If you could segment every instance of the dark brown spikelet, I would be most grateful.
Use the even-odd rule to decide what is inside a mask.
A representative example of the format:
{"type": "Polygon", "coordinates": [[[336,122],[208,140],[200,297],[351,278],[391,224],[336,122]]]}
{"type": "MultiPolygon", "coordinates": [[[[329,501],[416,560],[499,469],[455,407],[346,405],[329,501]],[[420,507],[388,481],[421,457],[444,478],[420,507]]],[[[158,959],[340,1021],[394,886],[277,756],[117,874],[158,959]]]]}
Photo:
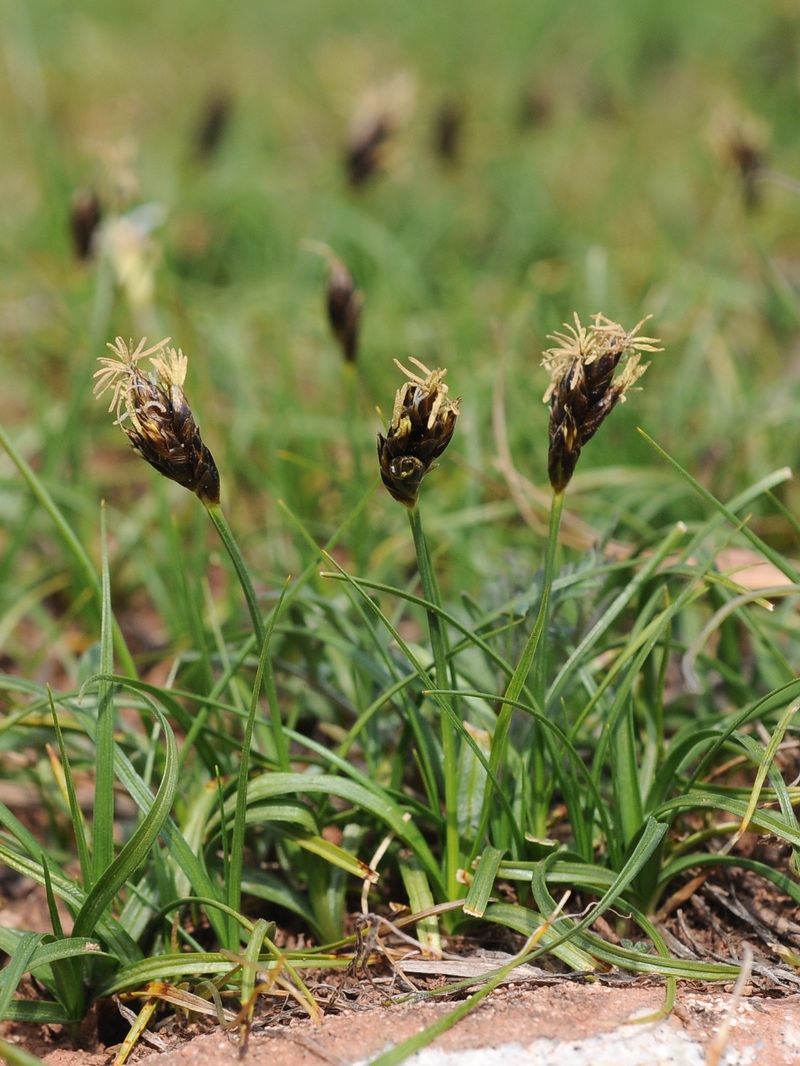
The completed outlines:
{"type": "Polygon", "coordinates": [[[411,379],[396,394],[392,418],[385,436],[378,434],[377,448],[382,481],[392,497],[411,510],[416,506],[421,481],[450,442],[456,425],[459,400],[452,401],[447,398],[448,387],[442,382],[447,369],[431,371],[420,362],[412,357],[411,361],[424,373],[424,378],[408,370],[395,360],[396,365],[411,379]]]}
{"type": "Polygon", "coordinates": [[[642,376],[649,364],[639,365],[641,352],[659,351],[657,338],[635,336],[647,318],[630,331],[598,313],[592,325],[585,329],[576,314],[574,327],[566,323],[567,333],[556,333],[549,338],[559,345],[544,352],[543,364],[549,371],[552,379],[543,400],[551,403],[549,431],[548,474],[555,493],[563,492],[572,477],[582,450],[617,403],[624,401],[626,392],[642,376]],[[614,374],[623,357],[626,361],[621,374],[614,380],[614,374]]]}
{"type": "Polygon", "coordinates": [[[762,196],[762,179],[765,173],[771,132],[767,122],[755,114],[723,107],[713,115],[709,130],[711,143],[721,163],[727,168],[735,172],[739,180],[743,204],[749,212],[760,207],[762,196]]]}
{"type": "Polygon", "coordinates": [[[363,186],[382,169],[386,145],[393,132],[391,124],[385,116],[376,116],[371,123],[351,134],[346,145],[345,168],[348,181],[352,188],[357,189],[363,186]]]}
{"type": "Polygon", "coordinates": [[[731,161],[738,172],[741,183],[742,197],[745,208],[749,211],[757,209],[760,205],[761,199],[758,178],[765,165],[765,157],[762,144],[758,143],[753,139],[749,139],[741,130],[729,142],[728,149],[731,161]]]}
{"type": "Polygon", "coordinates": [[[441,104],[435,116],[433,132],[433,147],[436,154],[441,161],[448,165],[454,165],[459,162],[461,155],[464,121],[464,113],[463,108],[456,100],[448,99],[441,104]]]}
{"type": "Polygon", "coordinates": [[[216,153],[229,127],[233,109],[233,99],[227,91],[217,91],[208,97],[203,108],[195,131],[193,151],[196,161],[200,163],[208,163],[216,153]]]}
{"type": "Polygon", "coordinates": [[[95,250],[95,237],[102,218],[102,211],[98,195],[92,190],[81,189],[75,192],[72,199],[70,213],[70,229],[75,253],[78,259],[84,261],[93,257],[95,250]]]}
{"type": "Polygon", "coordinates": [[[352,189],[359,189],[386,168],[392,143],[407,119],[413,103],[414,89],[413,79],[405,72],[399,71],[383,82],[367,88],[357,102],[350,123],[345,145],[344,162],[347,179],[352,189]]]}
{"type": "Polygon", "coordinates": [[[361,314],[364,300],[363,293],[356,287],[353,277],[343,262],[333,256],[330,260],[330,266],[326,297],[326,305],[328,318],[332,331],[340,346],[345,362],[352,363],[357,359],[361,314]]]}
{"type": "Polygon", "coordinates": [[[117,410],[116,424],[120,425],[138,454],[164,476],[193,492],[207,505],[219,504],[220,498],[219,474],[213,457],[203,441],[183,389],[187,365],[186,357],[179,351],[165,347],[167,340],[144,352],[144,340],[134,351],[118,337],[115,345],[108,344],[117,358],[100,358],[102,366],[96,374],[95,394],[99,397],[109,388],[114,389],[109,410],[117,410]],[[148,378],[138,368],[138,360],[149,356],[155,373],[148,378]]]}
{"type": "Polygon", "coordinates": [[[211,453],[202,441],[190,407],[182,391],[173,387],[167,392],[139,373],[135,377],[130,390],[131,402],[137,418],[121,425],[135,450],[152,466],[164,476],[190,490],[209,503],[219,503],[220,495],[219,475],[211,453]]]}

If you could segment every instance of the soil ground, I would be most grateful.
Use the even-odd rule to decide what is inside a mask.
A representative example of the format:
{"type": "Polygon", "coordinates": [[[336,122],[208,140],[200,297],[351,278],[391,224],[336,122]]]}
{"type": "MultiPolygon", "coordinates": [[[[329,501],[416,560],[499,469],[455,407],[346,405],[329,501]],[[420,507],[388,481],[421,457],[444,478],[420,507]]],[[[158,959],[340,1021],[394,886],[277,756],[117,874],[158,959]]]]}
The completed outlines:
{"type": "MultiPolygon", "coordinates": [[[[531,988],[517,985],[497,990],[472,1013],[422,1054],[427,1063],[459,1062],[473,1066],[535,1063],[539,1066],[580,1064],[707,1066],[748,1066],[796,1066],[800,1059],[800,995],[768,996],[746,994],[737,1002],[728,988],[683,985],[670,1018],[656,1022],[625,1024],[658,1011],[664,1002],[664,989],[656,982],[625,981],[612,985],[568,981],[531,988]],[[730,1023],[727,1035],[720,1032],[726,1021],[730,1023]]],[[[270,1017],[255,1023],[243,1055],[236,1034],[175,1024],[157,1034],[163,1050],[140,1046],[130,1060],[138,1066],[221,1066],[243,1062],[251,1066],[341,1066],[367,1060],[412,1035],[452,1009],[452,1004],[419,1002],[380,1006],[368,995],[316,1024],[307,1019],[270,1017]]],[[[110,1066],[117,1048],[86,1052],[52,1045],[45,1031],[33,1032],[17,1027],[15,1038],[51,1066],[110,1066]]]]}

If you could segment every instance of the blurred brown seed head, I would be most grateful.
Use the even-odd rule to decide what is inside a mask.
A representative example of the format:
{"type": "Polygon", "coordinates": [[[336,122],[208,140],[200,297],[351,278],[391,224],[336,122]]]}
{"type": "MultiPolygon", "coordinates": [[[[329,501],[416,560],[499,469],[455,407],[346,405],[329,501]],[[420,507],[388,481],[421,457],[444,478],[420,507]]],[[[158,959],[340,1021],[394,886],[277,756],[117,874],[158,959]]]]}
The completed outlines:
{"type": "Polygon", "coordinates": [[[85,260],[92,258],[96,251],[96,236],[102,217],[101,205],[97,194],[92,190],[82,189],[75,192],[72,199],[70,214],[70,227],[75,253],[78,259],[85,260]]]}
{"type": "Polygon", "coordinates": [[[712,118],[709,135],[713,147],[724,165],[735,170],[739,177],[743,202],[747,210],[754,210],[760,205],[761,193],[759,178],[766,165],[770,131],[768,124],[758,116],[737,111],[732,107],[719,109],[712,118]]]}
{"type": "Polygon", "coordinates": [[[349,363],[354,363],[357,359],[361,313],[364,300],[363,293],[356,287],[353,277],[342,261],[332,255],[330,259],[329,276],[326,297],[327,314],[332,331],[340,345],[344,359],[349,363]]]}
{"type": "Polygon", "coordinates": [[[405,368],[395,359],[396,364],[410,379],[396,394],[392,418],[385,437],[378,433],[377,448],[382,481],[392,497],[412,510],[416,505],[421,481],[450,442],[455,428],[460,400],[451,401],[447,396],[448,388],[443,380],[447,369],[430,370],[417,359],[409,359],[425,376],[421,376],[405,368]]]}
{"type": "Polygon", "coordinates": [[[749,210],[755,210],[760,204],[760,191],[758,187],[758,177],[765,164],[765,156],[762,147],[753,140],[749,140],[742,136],[740,131],[739,135],[733,138],[728,145],[728,149],[731,161],[739,174],[742,188],[742,196],[745,207],[749,210]]]}
{"type": "Polygon", "coordinates": [[[582,449],[618,402],[624,402],[626,393],[645,372],[649,364],[639,365],[642,352],[660,351],[657,338],[635,336],[648,318],[642,320],[630,332],[601,314],[594,315],[592,326],[583,327],[576,313],[574,326],[565,323],[566,333],[557,332],[548,338],[556,342],[556,347],[545,351],[542,365],[550,372],[551,380],[543,399],[551,404],[549,433],[548,473],[554,492],[563,492],[572,477],[582,449]],[[624,358],[624,367],[615,380],[614,373],[624,358]]]}
{"type": "Polygon", "coordinates": [[[399,72],[386,81],[367,90],[359,101],[351,118],[345,146],[345,169],[349,184],[355,189],[360,188],[385,168],[391,141],[406,121],[412,109],[415,89],[413,79],[405,72],[399,72]]]}
{"type": "Polygon", "coordinates": [[[450,165],[454,165],[459,162],[461,154],[464,123],[464,109],[455,99],[447,99],[440,106],[434,118],[433,139],[433,147],[436,154],[443,163],[450,165]]]}
{"type": "Polygon", "coordinates": [[[383,168],[386,144],[394,131],[385,116],[376,116],[370,125],[361,128],[349,137],[346,147],[345,166],[348,182],[354,188],[360,188],[383,168]]]}
{"type": "Polygon", "coordinates": [[[118,336],[115,343],[106,345],[114,352],[114,358],[100,357],[101,369],[96,372],[95,396],[99,397],[111,388],[112,396],[109,411],[116,411],[116,424],[121,426],[136,451],[161,474],[195,493],[206,505],[218,504],[220,499],[219,473],[211,453],[203,443],[190,406],[183,390],[188,361],[181,351],[166,347],[169,337],[146,351],[144,338],[135,349],[118,336]],[[144,376],[137,363],[146,356],[154,367],[151,376],[144,376]]]}
{"type": "Polygon", "coordinates": [[[200,163],[208,163],[216,153],[229,127],[233,109],[233,99],[227,91],[217,91],[208,97],[202,109],[194,135],[194,157],[200,163]]]}

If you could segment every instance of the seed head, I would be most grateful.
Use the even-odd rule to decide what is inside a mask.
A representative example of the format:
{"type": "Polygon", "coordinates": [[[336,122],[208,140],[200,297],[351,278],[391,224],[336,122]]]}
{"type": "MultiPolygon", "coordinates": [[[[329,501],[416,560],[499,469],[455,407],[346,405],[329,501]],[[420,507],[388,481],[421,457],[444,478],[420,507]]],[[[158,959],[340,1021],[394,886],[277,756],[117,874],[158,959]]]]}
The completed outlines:
{"type": "Polygon", "coordinates": [[[378,433],[377,447],[382,481],[391,495],[411,510],[416,506],[421,481],[448,445],[454,432],[460,400],[451,401],[447,397],[448,387],[443,380],[447,369],[438,369],[431,371],[418,360],[411,358],[411,362],[423,372],[424,378],[404,367],[395,359],[395,363],[410,379],[396,394],[392,418],[385,437],[378,433]]]}
{"type": "Polygon", "coordinates": [[[360,319],[364,299],[363,294],[356,286],[353,277],[343,262],[331,255],[326,300],[328,318],[333,333],[340,345],[345,361],[349,363],[355,362],[358,350],[360,319]]]}
{"type": "Polygon", "coordinates": [[[233,97],[226,90],[217,90],[205,100],[194,135],[194,157],[198,163],[208,163],[216,153],[230,124],[233,107],[233,97]]]}
{"type": "Polygon", "coordinates": [[[461,153],[464,124],[464,109],[456,99],[448,98],[442,102],[434,118],[433,139],[433,148],[439,159],[446,165],[454,165],[459,161],[461,153]]]}
{"type": "Polygon", "coordinates": [[[70,226],[75,253],[78,259],[85,260],[92,258],[96,251],[97,234],[102,218],[102,209],[98,196],[94,190],[86,189],[78,189],[72,197],[70,216],[70,226]]]}
{"type": "Polygon", "coordinates": [[[638,331],[651,315],[629,331],[601,314],[593,315],[593,325],[584,327],[575,313],[575,325],[564,324],[568,333],[556,333],[548,337],[558,345],[545,351],[542,365],[550,372],[551,381],[542,400],[551,403],[549,434],[548,473],[554,492],[562,492],[570,481],[582,449],[618,402],[624,402],[626,393],[645,372],[649,364],[640,365],[641,353],[661,351],[657,338],[637,337],[638,331]],[[614,379],[615,370],[622,359],[626,360],[621,373],[614,379]]]}
{"type": "Polygon", "coordinates": [[[345,169],[348,181],[353,189],[360,189],[385,168],[389,155],[390,144],[407,119],[413,106],[415,88],[413,79],[405,72],[400,71],[382,83],[374,85],[367,90],[358,102],[351,119],[345,147],[345,169]]]}
{"type": "Polygon", "coordinates": [[[138,453],[163,475],[192,491],[206,504],[218,504],[220,497],[219,473],[211,453],[203,443],[190,406],[183,390],[188,361],[181,351],[166,347],[169,338],[144,351],[145,339],[134,350],[119,336],[114,344],[107,344],[116,358],[100,357],[101,369],[96,372],[95,396],[99,397],[111,388],[112,394],[109,411],[116,411],[115,424],[121,427],[138,453]],[[138,367],[138,361],[148,357],[154,371],[147,377],[138,367]]]}
{"type": "Polygon", "coordinates": [[[765,174],[771,132],[767,123],[758,116],[723,107],[714,114],[709,132],[712,145],[723,164],[735,170],[739,177],[744,205],[748,211],[760,207],[763,188],[761,182],[765,174]]]}

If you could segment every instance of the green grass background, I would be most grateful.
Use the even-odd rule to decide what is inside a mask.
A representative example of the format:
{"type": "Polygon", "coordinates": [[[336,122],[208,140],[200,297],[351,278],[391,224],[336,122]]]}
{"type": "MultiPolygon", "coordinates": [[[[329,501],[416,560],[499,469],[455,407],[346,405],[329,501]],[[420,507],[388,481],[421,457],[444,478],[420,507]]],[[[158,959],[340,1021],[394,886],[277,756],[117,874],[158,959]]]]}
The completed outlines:
{"type": "MultiPolygon", "coordinates": [[[[789,0],[674,2],[356,2],[105,3],[5,0],[0,71],[0,424],[100,571],[99,501],[107,501],[111,602],[146,677],[202,700],[247,628],[241,594],[196,500],[140,463],[91,391],[96,361],[112,338],[168,337],[190,357],[186,391],[221,472],[223,506],[267,609],[290,574],[297,579],[377,479],[374,436],[387,420],[400,379],[392,358],[445,366],[462,411],[452,445],[422,490],[425,521],[446,609],[476,624],[536,606],[541,592],[548,495],[529,497],[538,527],[526,524],[499,468],[493,411],[503,367],[503,421],[515,467],[536,486],[546,487],[547,378],[539,363],[549,332],[600,311],[630,327],[646,315],[663,344],[644,380],[585,449],[566,504],[602,540],[656,551],[678,519],[697,537],[686,567],[707,567],[737,532],[709,525],[714,508],[635,431],[641,425],[703,487],[723,502],[796,460],[800,443],[800,16],[789,0]],[[70,198],[80,188],[96,189],[108,217],[144,204],[160,204],[154,301],[132,308],[103,261],[77,262],[69,236],[70,198]],[[348,123],[364,92],[399,73],[414,84],[414,106],[394,139],[386,169],[360,191],[347,187],[342,163],[348,123]],[[325,263],[303,246],[308,239],[326,242],[345,260],[365,294],[362,345],[353,380],[347,379],[324,317],[325,263]],[[230,124],[210,161],[194,159],[194,135],[209,97],[223,92],[231,101],[230,124]],[[448,167],[431,150],[434,117],[448,99],[464,112],[460,158],[448,167]],[[755,204],[749,203],[731,152],[733,138],[754,126],[764,138],[755,204]],[[522,122],[524,99],[536,101],[535,121],[522,122]]],[[[7,456],[0,455],[0,624],[7,707],[0,754],[13,777],[15,747],[30,752],[19,774],[34,789],[52,790],[42,684],[50,681],[76,715],[73,694],[108,661],[95,597],[47,510],[7,456]]],[[[354,591],[313,576],[279,622],[278,689],[285,721],[324,747],[340,743],[397,664],[354,591]]],[[[338,542],[336,558],[352,576],[388,585],[373,598],[416,649],[424,641],[424,613],[406,609],[392,590],[416,589],[413,544],[401,509],[379,487],[338,542]]],[[[727,713],[792,683],[799,659],[792,598],[782,601],[769,635],[752,620],[727,625],[711,664],[729,687],[727,713]]],[[[665,715],[653,736],[647,715],[636,711],[643,796],[665,753],[664,740],[718,715],[720,702],[664,687],[671,640],[684,652],[731,591],[720,582],[708,604],[663,631],[663,663],[644,666],[641,686],[665,715]]],[[[588,538],[580,552],[568,538],[560,562],[560,602],[547,643],[554,672],[634,573],[608,571],[588,538]]],[[[244,671],[217,708],[197,758],[184,749],[187,818],[214,768],[205,744],[219,744],[223,793],[235,778],[240,732],[222,725],[228,712],[244,716],[252,672],[244,671]]],[[[410,718],[372,716],[358,740],[366,774],[403,797],[405,761],[428,727],[410,718]]],[[[797,557],[798,487],[785,479],[769,499],[757,491],[739,516],[780,556],[797,557]]],[[[304,916],[334,940],[347,905],[341,883],[325,880],[304,916]]],[[[656,610],[645,586],[621,629],[609,618],[607,651],[619,653],[656,610]]],[[[148,783],[162,756],[135,727],[121,742],[148,783]]],[[[60,863],[71,853],[66,801],[52,800],[50,844],[60,863]]],[[[487,664],[472,647],[461,683],[491,685],[487,664]]],[[[272,742],[257,726],[253,754],[260,771],[275,769],[272,742]]],[[[595,704],[603,676],[596,663],[574,681],[595,704]]],[[[615,742],[617,763],[595,779],[613,797],[625,744],[615,742]]],[[[86,726],[76,727],[76,767],[92,767],[86,726]]],[[[524,640],[515,630],[499,641],[512,666],[524,640]]],[[[313,810],[319,826],[343,820],[323,802],[313,810]]],[[[180,893],[154,859],[152,884],[180,893]]],[[[289,893],[315,892],[302,865],[289,893]]],[[[278,841],[278,863],[290,872],[297,853],[278,841]]],[[[472,724],[489,730],[494,720],[487,701],[472,724]]],[[[535,727],[520,726],[513,742],[524,752],[535,727]]],[[[658,895],[653,879],[637,898],[644,908],[658,895]]],[[[367,818],[347,848],[372,838],[367,818]]],[[[525,799],[516,797],[520,831],[527,832],[525,799]]],[[[553,707],[554,718],[567,728],[573,710],[553,707]]],[[[465,822],[476,801],[464,784],[465,822]]],[[[210,855],[218,831],[207,811],[210,855]]],[[[145,952],[165,949],[141,933],[145,952]]],[[[599,743],[599,724],[581,743],[599,743]]]]}

